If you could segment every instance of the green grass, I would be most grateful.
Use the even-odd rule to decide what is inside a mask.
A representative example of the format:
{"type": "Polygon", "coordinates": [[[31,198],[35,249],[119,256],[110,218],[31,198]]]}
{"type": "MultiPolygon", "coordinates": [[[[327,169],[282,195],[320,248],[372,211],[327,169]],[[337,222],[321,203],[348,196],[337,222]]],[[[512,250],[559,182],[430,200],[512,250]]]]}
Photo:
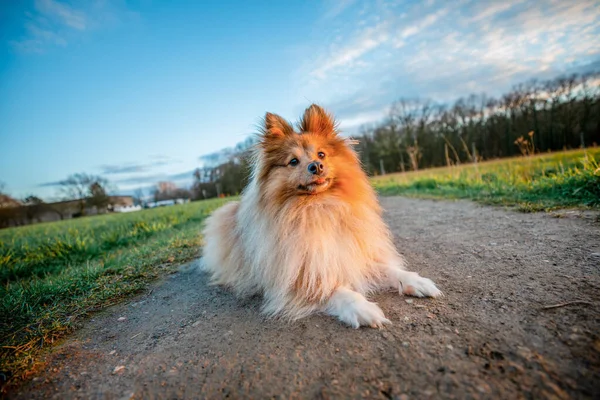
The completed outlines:
{"type": "MultiPolygon", "coordinates": [[[[0,230],[0,328],[0,373],[13,379],[18,378],[35,364],[39,351],[67,333],[90,311],[100,309],[144,288],[147,283],[160,275],[174,270],[177,265],[198,256],[201,243],[200,229],[203,221],[210,212],[226,201],[221,199],[155,209],[126,214],[115,214],[0,230]]],[[[5,378],[0,374],[0,386],[5,378]]]]}
{"type": "Polygon", "coordinates": [[[585,153],[581,150],[491,161],[472,164],[397,174],[392,174],[374,178],[373,184],[381,195],[398,195],[427,198],[470,199],[488,204],[514,206],[523,211],[546,211],[559,208],[579,207],[600,208],[600,149],[588,149],[585,153]]]}

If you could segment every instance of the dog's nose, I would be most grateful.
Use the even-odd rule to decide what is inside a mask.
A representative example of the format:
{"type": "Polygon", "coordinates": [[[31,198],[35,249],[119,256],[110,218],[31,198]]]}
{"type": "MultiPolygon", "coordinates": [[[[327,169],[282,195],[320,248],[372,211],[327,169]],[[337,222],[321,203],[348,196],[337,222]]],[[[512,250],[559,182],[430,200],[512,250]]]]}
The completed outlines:
{"type": "Polygon", "coordinates": [[[308,171],[312,174],[316,175],[322,173],[323,171],[323,164],[320,162],[317,161],[313,162],[308,165],[308,171]]]}

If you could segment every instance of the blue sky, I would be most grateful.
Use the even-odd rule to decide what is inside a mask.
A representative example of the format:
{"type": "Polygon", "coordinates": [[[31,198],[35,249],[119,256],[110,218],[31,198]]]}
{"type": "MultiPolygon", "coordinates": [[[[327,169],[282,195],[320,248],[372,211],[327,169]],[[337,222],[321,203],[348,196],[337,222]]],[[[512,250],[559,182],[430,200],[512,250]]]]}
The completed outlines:
{"type": "Polygon", "coordinates": [[[569,72],[600,68],[600,2],[594,0],[562,1],[384,1],[365,2],[348,0],[300,1],[213,1],[36,0],[30,1],[3,1],[0,5],[0,175],[9,193],[18,198],[34,192],[49,200],[57,194],[55,183],[77,171],[104,175],[124,193],[166,179],[189,184],[191,171],[200,164],[200,156],[232,146],[246,138],[266,111],[272,111],[294,121],[310,102],[322,103],[337,115],[346,134],[356,132],[360,125],[382,119],[392,101],[401,97],[426,97],[445,102],[470,93],[497,94],[530,77],[546,78],[569,72]]]}

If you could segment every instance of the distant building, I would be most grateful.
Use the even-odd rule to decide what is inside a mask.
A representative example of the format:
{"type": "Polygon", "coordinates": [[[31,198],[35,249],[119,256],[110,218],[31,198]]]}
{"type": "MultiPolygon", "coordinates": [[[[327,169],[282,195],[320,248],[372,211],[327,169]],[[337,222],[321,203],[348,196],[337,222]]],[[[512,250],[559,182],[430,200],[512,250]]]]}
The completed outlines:
{"type": "Polygon", "coordinates": [[[134,200],[132,196],[109,196],[109,201],[108,210],[111,211],[116,211],[117,208],[122,208],[133,207],[134,205],[134,200]]]}
{"type": "Polygon", "coordinates": [[[128,212],[139,211],[143,209],[144,208],[140,205],[127,205],[125,206],[115,206],[112,211],[114,212],[118,212],[123,213],[128,212]]]}
{"type": "Polygon", "coordinates": [[[182,198],[181,198],[176,199],[163,200],[151,202],[146,203],[146,207],[148,208],[152,208],[166,206],[170,206],[178,204],[184,204],[189,202],[191,200],[182,198]]]}
{"type": "Polygon", "coordinates": [[[0,208],[7,208],[18,207],[22,205],[22,203],[15,199],[9,196],[4,194],[0,194],[0,208]]]}

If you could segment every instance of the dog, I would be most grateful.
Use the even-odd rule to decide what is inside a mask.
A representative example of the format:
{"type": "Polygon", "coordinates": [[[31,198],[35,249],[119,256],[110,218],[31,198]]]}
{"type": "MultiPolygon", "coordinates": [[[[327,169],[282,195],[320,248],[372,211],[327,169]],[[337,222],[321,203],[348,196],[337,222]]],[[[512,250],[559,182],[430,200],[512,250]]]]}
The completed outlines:
{"type": "Polygon", "coordinates": [[[404,257],[395,249],[389,229],[382,218],[382,209],[351,142],[340,135],[334,116],[314,103],[306,109],[298,124],[298,131],[287,121],[276,114],[266,113],[258,135],[258,140],[252,155],[250,180],[239,201],[228,203],[215,211],[207,220],[203,229],[204,241],[202,268],[209,274],[211,283],[229,288],[238,296],[263,295],[262,312],[267,315],[296,320],[318,312],[328,314],[355,328],[362,326],[381,328],[390,322],[376,303],[368,301],[365,296],[378,290],[394,288],[404,295],[420,297],[437,297],[443,294],[431,280],[406,270],[404,257]]]}

